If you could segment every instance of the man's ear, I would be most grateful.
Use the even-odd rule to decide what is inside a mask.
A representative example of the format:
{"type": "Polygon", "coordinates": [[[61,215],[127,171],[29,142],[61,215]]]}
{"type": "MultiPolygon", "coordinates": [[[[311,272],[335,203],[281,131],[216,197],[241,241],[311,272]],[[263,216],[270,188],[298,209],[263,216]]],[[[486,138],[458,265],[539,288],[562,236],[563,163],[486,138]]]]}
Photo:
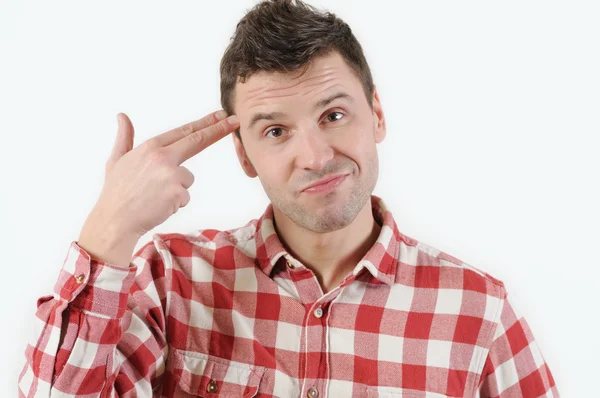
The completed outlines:
{"type": "Polygon", "coordinates": [[[376,143],[382,142],[386,135],[386,125],[385,118],[379,97],[375,84],[374,83],[373,90],[373,107],[374,125],[375,139],[376,143]]]}
{"type": "Polygon", "coordinates": [[[255,178],[257,175],[257,173],[249,159],[247,155],[244,147],[240,139],[235,132],[231,134],[233,138],[236,153],[239,161],[246,175],[251,178],[255,178]]]}

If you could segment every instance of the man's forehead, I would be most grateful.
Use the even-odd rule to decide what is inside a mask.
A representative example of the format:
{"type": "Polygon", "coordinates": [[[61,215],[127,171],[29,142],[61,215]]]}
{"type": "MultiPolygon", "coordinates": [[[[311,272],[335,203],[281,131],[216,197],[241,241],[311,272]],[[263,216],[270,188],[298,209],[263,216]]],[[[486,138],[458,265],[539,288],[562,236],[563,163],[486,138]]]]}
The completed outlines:
{"type": "Polygon", "coordinates": [[[275,99],[281,100],[291,96],[306,96],[313,97],[334,87],[338,90],[349,91],[349,79],[357,79],[340,55],[336,56],[322,56],[315,59],[304,72],[300,71],[286,72],[275,72],[259,71],[252,75],[243,83],[236,83],[234,99],[238,106],[247,106],[254,103],[275,99]]]}

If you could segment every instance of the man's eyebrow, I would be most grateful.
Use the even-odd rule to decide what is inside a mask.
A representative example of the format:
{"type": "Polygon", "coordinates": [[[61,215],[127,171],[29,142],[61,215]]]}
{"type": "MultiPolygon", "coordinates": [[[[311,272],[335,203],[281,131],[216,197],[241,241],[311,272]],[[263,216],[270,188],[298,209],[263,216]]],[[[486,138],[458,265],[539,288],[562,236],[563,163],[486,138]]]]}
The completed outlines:
{"type": "Polygon", "coordinates": [[[335,100],[339,98],[343,98],[348,100],[353,103],[353,96],[352,98],[349,94],[342,92],[338,92],[316,103],[314,109],[317,110],[326,106],[335,100]]]}
{"type": "Polygon", "coordinates": [[[252,116],[248,129],[250,130],[258,121],[263,120],[273,120],[276,118],[282,118],[286,115],[284,113],[280,112],[263,113],[261,112],[262,113],[257,113],[252,116]]]}
{"type": "MultiPolygon", "coordinates": [[[[257,122],[261,120],[273,120],[276,118],[282,118],[287,115],[282,112],[274,112],[266,113],[260,112],[253,115],[249,124],[248,129],[252,129],[257,122]]],[[[338,92],[324,99],[317,102],[314,107],[315,110],[325,107],[335,100],[339,98],[343,98],[353,102],[353,97],[346,93],[342,92],[338,92]]]]}

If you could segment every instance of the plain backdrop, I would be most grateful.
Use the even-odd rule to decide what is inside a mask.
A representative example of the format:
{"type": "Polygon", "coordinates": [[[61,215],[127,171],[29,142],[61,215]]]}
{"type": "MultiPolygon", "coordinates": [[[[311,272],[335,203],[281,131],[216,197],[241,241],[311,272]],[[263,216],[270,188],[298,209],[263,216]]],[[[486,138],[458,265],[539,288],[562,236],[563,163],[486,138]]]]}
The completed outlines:
{"type": "MultiPolygon", "coordinates": [[[[503,280],[514,302],[529,323],[563,397],[597,397],[600,346],[598,327],[600,296],[599,224],[600,120],[600,5],[594,1],[425,1],[314,1],[310,4],[332,11],[349,23],[363,47],[377,84],[387,122],[387,138],[379,146],[380,174],[375,193],[385,199],[403,233],[446,252],[503,280]]],[[[0,3],[0,252],[2,256],[0,397],[16,396],[16,387],[39,296],[50,294],[70,244],[77,236],[102,187],[105,165],[116,135],[116,113],[128,113],[136,129],[135,144],[219,109],[219,62],[237,22],[255,1],[120,2],[12,1],[0,3]]],[[[237,161],[231,137],[227,137],[184,164],[197,178],[190,189],[191,203],[141,239],[136,250],[156,232],[188,232],[204,228],[234,228],[260,216],[269,202],[258,180],[246,178],[237,161]]]]}

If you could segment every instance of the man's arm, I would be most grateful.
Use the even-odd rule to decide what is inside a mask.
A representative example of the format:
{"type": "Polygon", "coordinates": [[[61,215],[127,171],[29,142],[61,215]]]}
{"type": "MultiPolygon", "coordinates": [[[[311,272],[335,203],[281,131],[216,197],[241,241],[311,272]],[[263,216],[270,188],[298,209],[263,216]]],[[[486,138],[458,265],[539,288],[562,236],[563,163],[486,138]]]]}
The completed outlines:
{"type": "Polygon", "coordinates": [[[157,250],[156,244],[165,244],[155,235],[155,242],[149,242],[133,255],[131,267],[124,267],[96,260],[74,241],[71,245],[54,289],[54,295],[40,298],[37,303],[36,320],[37,330],[25,353],[26,362],[19,377],[19,396],[54,396],[63,393],[73,396],[119,396],[134,389],[138,396],[152,396],[152,390],[161,383],[167,345],[165,336],[166,326],[163,305],[169,283],[165,275],[163,259],[157,250]]]}
{"type": "Polygon", "coordinates": [[[479,386],[479,397],[496,397],[500,398],[517,397],[533,398],[538,397],[559,397],[552,374],[536,342],[527,322],[515,309],[507,295],[505,298],[504,303],[492,344],[485,362],[479,386]]]}

